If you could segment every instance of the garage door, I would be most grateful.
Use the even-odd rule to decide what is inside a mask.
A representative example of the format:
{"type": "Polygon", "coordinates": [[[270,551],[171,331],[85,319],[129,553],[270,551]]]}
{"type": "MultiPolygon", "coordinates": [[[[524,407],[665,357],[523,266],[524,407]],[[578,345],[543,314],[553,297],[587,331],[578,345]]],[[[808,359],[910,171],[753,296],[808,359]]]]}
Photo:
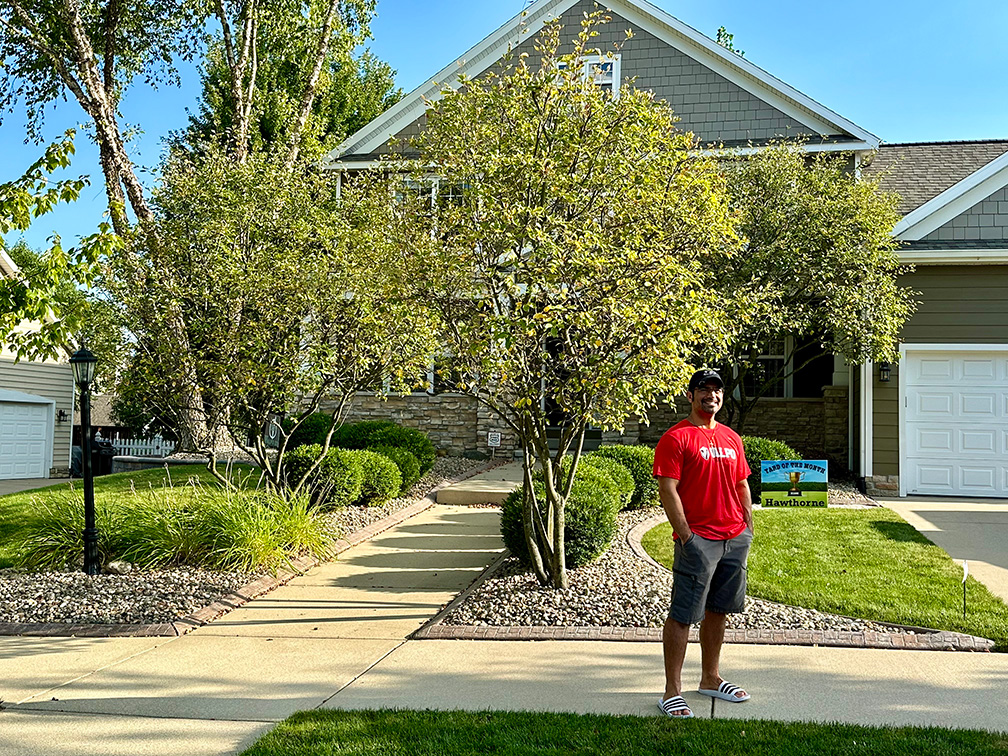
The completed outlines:
{"type": "Polygon", "coordinates": [[[0,402],[0,479],[44,478],[48,476],[51,428],[50,404],[39,404],[0,402]]]}
{"type": "Polygon", "coordinates": [[[969,496],[1008,497],[1008,351],[934,352],[908,352],[901,366],[901,380],[904,385],[904,449],[903,470],[906,493],[969,496]]]}

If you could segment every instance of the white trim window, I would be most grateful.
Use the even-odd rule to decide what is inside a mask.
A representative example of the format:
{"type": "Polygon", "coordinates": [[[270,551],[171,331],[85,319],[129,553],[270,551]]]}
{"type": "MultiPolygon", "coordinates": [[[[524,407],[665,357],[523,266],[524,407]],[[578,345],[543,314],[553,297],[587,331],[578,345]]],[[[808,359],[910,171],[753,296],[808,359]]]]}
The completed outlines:
{"type": "MultiPolygon", "coordinates": [[[[614,99],[618,99],[621,80],[621,55],[616,53],[608,53],[585,56],[582,60],[582,75],[584,81],[593,81],[598,87],[612,95],[614,99]]],[[[567,69],[567,62],[561,61],[556,64],[559,70],[567,69]]]]}

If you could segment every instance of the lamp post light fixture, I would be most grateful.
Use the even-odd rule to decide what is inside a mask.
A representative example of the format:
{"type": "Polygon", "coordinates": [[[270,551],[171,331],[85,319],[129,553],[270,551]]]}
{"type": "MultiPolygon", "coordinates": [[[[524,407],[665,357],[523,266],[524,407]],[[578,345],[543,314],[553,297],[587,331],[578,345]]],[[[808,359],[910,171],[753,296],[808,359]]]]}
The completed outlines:
{"type": "Polygon", "coordinates": [[[82,448],[82,470],[84,485],[85,526],[83,531],[84,551],[84,572],[89,575],[96,575],[100,573],[101,566],[98,554],[98,533],[95,522],[94,487],[91,452],[90,392],[95,372],[97,357],[83,346],[70,358],[74,379],[80,391],[81,438],[82,448]]]}

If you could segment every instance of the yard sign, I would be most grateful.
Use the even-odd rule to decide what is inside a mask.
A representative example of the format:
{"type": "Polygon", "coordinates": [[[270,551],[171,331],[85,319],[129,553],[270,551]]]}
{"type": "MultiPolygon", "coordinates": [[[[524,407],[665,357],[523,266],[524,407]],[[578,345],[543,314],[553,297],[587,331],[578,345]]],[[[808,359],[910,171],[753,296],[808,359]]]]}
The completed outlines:
{"type": "Polygon", "coordinates": [[[827,506],[828,461],[824,460],[763,460],[761,464],[762,503],[764,507],[778,506],[827,506]]]}

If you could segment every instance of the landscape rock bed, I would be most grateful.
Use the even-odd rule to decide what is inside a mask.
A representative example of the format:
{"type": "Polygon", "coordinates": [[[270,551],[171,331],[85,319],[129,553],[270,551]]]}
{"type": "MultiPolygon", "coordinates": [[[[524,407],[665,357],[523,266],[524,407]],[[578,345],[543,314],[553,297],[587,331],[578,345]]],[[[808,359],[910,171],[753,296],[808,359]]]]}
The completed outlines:
{"type": "MultiPolygon", "coordinates": [[[[0,571],[0,624],[15,623],[97,624],[101,625],[170,623],[240,589],[263,573],[222,572],[180,567],[153,571],[134,570],[124,575],[87,576],[78,570],[59,572],[32,572],[9,569],[0,571]]],[[[487,463],[458,457],[445,457],[437,459],[434,469],[422,478],[406,496],[376,507],[351,507],[326,514],[328,525],[335,538],[341,537],[372,524],[423,499],[430,490],[441,483],[464,474],[487,463]]]]}
{"type": "MultiPolygon", "coordinates": [[[[569,571],[569,589],[563,592],[541,588],[533,575],[522,567],[516,558],[510,557],[442,621],[447,625],[480,626],[615,627],[637,628],[660,627],[665,621],[672,590],[672,575],[668,570],[652,565],[634,553],[627,540],[628,533],[637,525],[661,513],[657,507],[620,513],[617,536],[609,550],[594,563],[569,571]]],[[[745,613],[729,616],[729,628],[863,631],[906,633],[902,628],[749,598],[745,613]]]]}

